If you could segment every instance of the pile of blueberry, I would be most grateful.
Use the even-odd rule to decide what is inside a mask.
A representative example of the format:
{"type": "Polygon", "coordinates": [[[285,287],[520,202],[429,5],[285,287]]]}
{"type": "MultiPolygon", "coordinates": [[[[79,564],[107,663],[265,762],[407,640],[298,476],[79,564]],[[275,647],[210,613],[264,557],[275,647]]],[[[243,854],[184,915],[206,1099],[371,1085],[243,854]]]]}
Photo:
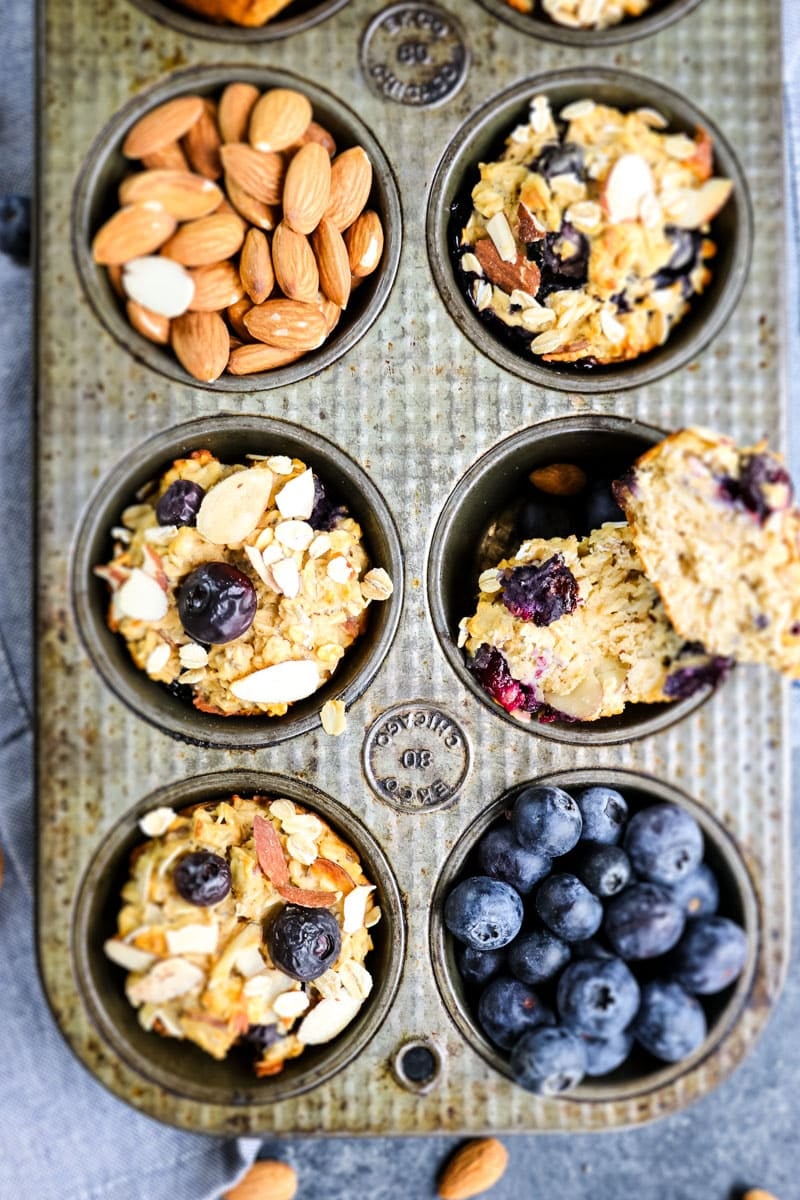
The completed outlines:
{"type": "Polygon", "coordinates": [[[478,871],[456,884],[445,901],[444,924],[457,941],[456,962],[479,1027],[495,1046],[510,1055],[511,1074],[518,1084],[538,1094],[553,1095],[571,1090],[586,1076],[603,1076],[622,1066],[636,1045],[660,1062],[675,1063],[694,1053],[707,1035],[707,1017],[700,998],[720,993],[740,975],[748,956],[746,932],[728,917],[717,915],[720,886],[704,859],[704,841],[699,825],[686,810],[672,803],[657,803],[630,814],[623,794],[608,786],[587,786],[571,794],[555,786],[532,786],[519,793],[510,811],[479,840],[474,857],[478,871]]]}

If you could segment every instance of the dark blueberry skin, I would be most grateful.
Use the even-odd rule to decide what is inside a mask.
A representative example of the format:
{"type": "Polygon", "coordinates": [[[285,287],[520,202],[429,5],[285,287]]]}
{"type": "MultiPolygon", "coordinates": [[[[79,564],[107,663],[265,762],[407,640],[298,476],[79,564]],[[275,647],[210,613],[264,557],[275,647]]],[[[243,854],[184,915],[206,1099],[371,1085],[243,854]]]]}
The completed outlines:
{"type": "Polygon", "coordinates": [[[686,920],[684,911],[674,902],[667,889],[652,883],[644,882],[632,885],[608,902],[605,915],[604,931],[613,948],[622,959],[629,961],[649,959],[665,953],[674,947],[681,937],[686,920]]]}
{"type": "Polygon", "coordinates": [[[577,877],[567,874],[556,874],[543,881],[538,890],[535,901],[537,913],[546,926],[559,937],[568,942],[579,941],[592,937],[600,927],[603,916],[603,908],[599,899],[591,893],[577,877]]]}
{"type": "Polygon", "coordinates": [[[569,1091],[579,1084],[586,1073],[587,1051],[580,1037],[566,1028],[544,1026],[523,1034],[512,1050],[510,1063],[513,1078],[517,1084],[530,1091],[540,1095],[558,1095],[569,1091]]]}
{"type": "Polygon", "coordinates": [[[241,571],[227,563],[211,562],[197,568],[189,574],[180,586],[177,596],[178,613],[184,629],[195,641],[207,644],[225,644],[243,635],[251,627],[257,608],[257,592],[251,580],[241,571]]]}
{"type": "Polygon", "coordinates": [[[774,511],[781,511],[791,504],[793,497],[793,487],[790,476],[780,462],[771,454],[756,454],[741,458],[738,478],[727,476],[720,479],[720,494],[726,500],[751,512],[762,522],[774,511]]]}
{"type": "Polygon", "coordinates": [[[156,505],[156,514],[159,524],[167,526],[195,526],[198,512],[205,495],[204,488],[191,480],[177,479],[169,486],[156,505]]]}
{"type": "Polygon", "coordinates": [[[632,816],[628,823],[624,838],[624,846],[631,860],[635,872],[648,881],[673,886],[696,869],[702,860],[704,846],[702,833],[698,824],[688,812],[674,804],[660,803],[639,811],[632,816]]]}
{"type": "Polygon", "coordinates": [[[283,1036],[279,1031],[276,1024],[251,1024],[244,1035],[244,1040],[260,1052],[271,1046],[283,1036]]]}
{"type": "Polygon", "coordinates": [[[506,882],[522,895],[530,893],[536,883],[549,874],[552,864],[551,858],[534,850],[524,848],[518,841],[510,825],[506,823],[487,832],[479,841],[477,853],[479,866],[486,875],[506,882]]]}
{"type": "Polygon", "coordinates": [[[569,964],[559,979],[557,993],[557,1007],[562,1022],[570,1028],[591,1036],[608,1038],[625,1030],[637,1014],[640,998],[639,985],[629,968],[618,958],[604,959],[585,959],[569,964]]]}
{"type": "Polygon", "coordinates": [[[551,1024],[555,1021],[552,1012],[541,1001],[534,991],[518,980],[503,976],[489,982],[481,994],[478,1006],[478,1022],[491,1041],[507,1051],[524,1032],[542,1024],[551,1024]]]}
{"type": "Polygon", "coordinates": [[[568,290],[582,287],[587,281],[590,249],[588,239],[565,220],[559,231],[548,233],[539,241],[533,244],[533,254],[540,268],[541,276],[537,297],[541,302],[554,291],[568,290]]]}
{"type": "Polygon", "coordinates": [[[207,907],[218,903],[227,896],[231,888],[231,874],[227,860],[205,849],[182,856],[175,868],[173,878],[177,891],[187,902],[202,907],[207,907]]]}
{"type": "Polygon", "coordinates": [[[515,540],[519,542],[534,538],[566,538],[576,531],[577,519],[575,505],[571,498],[554,497],[539,493],[525,499],[516,516],[514,530],[515,540]]]}
{"type": "Polygon", "coordinates": [[[330,531],[347,513],[347,508],[343,505],[338,503],[329,493],[316,474],[313,474],[314,488],[314,501],[312,511],[307,522],[317,531],[330,531]]]}
{"type": "Polygon", "coordinates": [[[526,848],[551,857],[565,855],[576,845],[582,833],[582,820],[579,808],[571,796],[561,788],[543,785],[524,789],[516,798],[512,813],[512,827],[517,840],[526,848]]]}
{"type": "Polygon", "coordinates": [[[537,626],[547,626],[574,610],[579,600],[579,594],[577,582],[559,553],[540,564],[514,567],[503,572],[503,583],[502,602],[512,615],[524,621],[531,621],[537,626]]]}
{"type": "Polygon", "coordinates": [[[304,982],[315,979],[321,975],[336,961],[341,949],[341,932],[335,917],[327,908],[309,908],[293,904],[286,904],[271,922],[267,930],[266,943],[273,964],[293,978],[304,982]]]}
{"type": "Polygon", "coordinates": [[[0,252],[8,255],[20,263],[28,263],[30,256],[31,228],[31,202],[29,197],[16,194],[3,194],[0,198],[0,252]]]}
{"type": "Polygon", "coordinates": [[[459,945],[456,952],[456,963],[463,982],[469,986],[481,986],[500,973],[506,963],[506,955],[505,950],[490,950],[476,949],[468,945],[459,945]]]}
{"type": "Polygon", "coordinates": [[[620,842],[628,816],[628,806],[623,796],[615,789],[604,786],[593,786],[574,791],[574,798],[582,817],[582,839],[596,843],[614,846],[620,842]]]}
{"type": "Polygon", "coordinates": [[[584,499],[586,518],[586,526],[588,532],[598,529],[604,524],[610,522],[620,522],[625,520],[624,514],[613,495],[612,490],[612,481],[608,479],[597,479],[589,483],[584,499]]]}
{"type": "Polygon", "coordinates": [[[667,287],[690,274],[701,261],[702,233],[695,230],[684,230],[674,226],[665,226],[665,232],[674,245],[673,253],[667,265],[654,276],[654,284],[656,288],[667,287]]]}
{"type": "Polygon", "coordinates": [[[715,655],[706,664],[683,667],[677,666],[667,677],[664,683],[664,694],[673,700],[687,699],[704,689],[717,687],[726,677],[734,665],[733,659],[715,655]]]}
{"type": "Polygon", "coordinates": [[[634,1040],[632,1035],[626,1031],[622,1031],[608,1038],[599,1038],[580,1035],[587,1055],[586,1075],[592,1077],[601,1076],[611,1073],[626,1061],[632,1049],[634,1040]]]}
{"type": "Polygon", "coordinates": [[[741,927],[725,917],[713,915],[689,920],[683,936],[670,960],[670,975],[690,993],[702,995],[715,994],[730,985],[740,974],[747,960],[748,950],[747,936],[741,927]]]}
{"type": "Polygon", "coordinates": [[[653,981],[643,986],[640,1008],[632,1029],[635,1038],[645,1050],[665,1062],[678,1062],[693,1053],[702,1043],[706,1035],[706,1018],[702,1007],[695,997],[689,994],[676,982],[653,981]]]}
{"type": "Polygon", "coordinates": [[[672,898],[686,913],[688,917],[698,917],[716,914],[719,903],[719,887],[715,875],[705,863],[701,863],[697,869],[678,883],[669,889],[672,898]]]}
{"type": "Polygon", "coordinates": [[[627,854],[620,846],[591,843],[581,843],[578,862],[574,871],[591,892],[602,898],[609,898],[621,892],[631,880],[632,876],[631,864],[627,854]]]}
{"type": "Polygon", "coordinates": [[[542,929],[518,936],[509,948],[508,957],[509,968],[516,978],[527,984],[535,985],[553,978],[563,969],[570,960],[571,952],[568,944],[548,930],[542,929]]]}
{"type": "Polygon", "coordinates": [[[506,883],[484,876],[477,876],[463,880],[455,886],[448,896],[444,908],[444,919],[447,928],[458,940],[476,949],[498,949],[510,943],[520,930],[523,917],[522,901],[518,893],[506,883]]]}
{"type": "Polygon", "coordinates": [[[489,696],[508,712],[521,711],[534,711],[538,706],[532,691],[511,676],[506,660],[499,650],[482,644],[466,665],[489,696]]]}
{"type": "Polygon", "coordinates": [[[590,958],[599,959],[609,959],[615,957],[596,937],[570,943],[570,949],[573,960],[590,958]]]}
{"type": "Polygon", "coordinates": [[[583,147],[576,143],[565,142],[561,143],[552,142],[546,145],[531,165],[531,170],[535,171],[548,180],[554,176],[568,174],[572,174],[581,179],[585,178],[583,147]]]}

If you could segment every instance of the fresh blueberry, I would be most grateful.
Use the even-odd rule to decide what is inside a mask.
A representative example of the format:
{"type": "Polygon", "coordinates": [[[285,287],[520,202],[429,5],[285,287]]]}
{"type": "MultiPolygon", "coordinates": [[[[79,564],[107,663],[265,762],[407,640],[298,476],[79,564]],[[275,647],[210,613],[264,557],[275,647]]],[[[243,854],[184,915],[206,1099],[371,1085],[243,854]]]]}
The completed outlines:
{"type": "Polygon", "coordinates": [[[689,992],[702,995],[714,994],[724,989],[739,976],[747,960],[748,944],[744,930],[728,918],[712,915],[689,920],[683,936],[671,958],[671,976],[689,992]]]}
{"type": "Polygon", "coordinates": [[[490,830],[482,837],[478,845],[477,853],[479,866],[486,875],[506,882],[522,895],[528,894],[537,882],[549,874],[552,864],[551,858],[534,850],[524,848],[518,841],[510,825],[506,824],[490,830]]]}
{"type": "Polygon", "coordinates": [[[690,995],[676,982],[653,981],[644,985],[639,1012],[632,1028],[635,1039],[651,1054],[665,1062],[678,1062],[692,1053],[701,1045],[706,1035],[706,1018],[702,1007],[695,997],[690,995]]]}
{"type": "Polygon", "coordinates": [[[312,511],[307,521],[313,529],[320,531],[330,531],[347,513],[347,508],[332,497],[317,475],[313,473],[314,489],[314,498],[312,511]]]}
{"type": "Polygon", "coordinates": [[[490,981],[481,994],[478,1006],[478,1021],[487,1036],[499,1047],[508,1050],[524,1032],[544,1023],[552,1024],[554,1019],[552,1012],[541,1001],[534,991],[518,980],[502,976],[490,981]]]}
{"type": "Polygon", "coordinates": [[[719,888],[715,875],[706,863],[702,863],[694,871],[669,889],[672,898],[685,912],[688,917],[695,917],[713,915],[717,910],[719,902],[719,888]]]}
{"type": "Polygon", "coordinates": [[[466,664],[480,685],[492,699],[508,712],[523,711],[530,711],[538,707],[531,690],[511,676],[506,659],[499,650],[484,644],[479,647],[473,658],[466,664]]]}
{"type": "Polygon", "coordinates": [[[574,798],[582,817],[582,839],[592,842],[615,846],[621,839],[628,816],[628,806],[623,796],[615,789],[604,786],[593,786],[574,791],[574,798]]]}
{"type": "Polygon", "coordinates": [[[28,263],[30,256],[31,226],[31,202],[29,197],[15,194],[2,194],[0,198],[0,252],[4,253],[21,263],[28,263]]]}
{"type": "Polygon", "coordinates": [[[630,1054],[634,1039],[630,1032],[622,1031],[608,1038],[591,1037],[582,1033],[581,1037],[587,1056],[586,1075],[593,1077],[606,1075],[614,1071],[626,1061],[630,1054]]]}
{"type": "Polygon", "coordinates": [[[739,488],[741,500],[749,510],[755,513],[763,520],[773,511],[784,509],[790,505],[793,497],[793,487],[789,475],[783,466],[773,455],[761,453],[745,457],[741,462],[739,480],[739,488]],[[774,499],[779,496],[778,504],[774,499]]]}
{"type": "Polygon", "coordinates": [[[621,846],[607,845],[586,842],[581,844],[575,872],[592,893],[602,898],[609,898],[621,892],[631,880],[632,874],[630,859],[621,846]]]}
{"type": "Polygon", "coordinates": [[[628,823],[624,839],[624,846],[631,860],[635,872],[646,880],[671,886],[693,872],[703,859],[703,836],[698,824],[690,814],[675,804],[660,803],[639,811],[633,815],[628,823]]]}
{"type": "Polygon", "coordinates": [[[609,941],[620,957],[626,960],[638,960],[654,958],[673,948],[681,937],[685,923],[685,914],[672,898],[667,889],[647,882],[633,884],[609,902],[605,913],[604,930],[609,941]]]}
{"type": "Polygon", "coordinates": [[[200,566],[190,573],[180,586],[177,596],[178,613],[184,630],[196,641],[208,644],[225,644],[243,635],[251,627],[257,608],[257,592],[251,580],[237,568],[222,562],[211,562],[200,566]]]}
{"type": "Polygon", "coordinates": [[[486,983],[500,972],[506,962],[506,955],[504,949],[494,950],[477,949],[469,945],[460,944],[456,952],[456,963],[462,979],[465,984],[479,986],[486,983]]]}
{"type": "Polygon", "coordinates": [[[160,525],[189,526],[196,525],[197,515],[205,495],[204,489],[192,480],[178,479],[171,484],[160,498],[156,506],[156,515],[160,525]]]}
{"type": "MultiPolygon", "coordinates": [[[[688,699],[706,688],[715,688],[724,680],[734,665],[734,659],[721,656],[713,656],[706,662],[692,666],[677,667],[668,674],[663,686],[664,694],[672,700],[688,699]]],[[[679,656],[677,663],[681,662],[679,656]]]]}
{"type": "Polygon", "coordinates": [[[615,956],[596,938],[590,938],[570,943],[570,947],[571,955],[573,960],[584,959],[588,958],[593,959],[610,959],[615,956]]]}
{"type": "Polygon", "coordinates": [[[537,913],[546,926],[559,937],[569,942],[582,940],[592,937],[599,929],[603,916],[602,904],[576,876],[568,874],[555,874],[546,879],[539,887],[535,901],[537,913]]]}
{"type": "Polygon", "coordinates": [[[570,960],[570,947],[562,940],[546,929],[540,929],[517,937],[510,946],[508,954],[509,967],[513,975],[526,984],[538,984],[555,977],[570,960]]]}
{"type": "Polygon", "coordinates": [[[668,287],[676,281],[689,275],[700,262],[703,234],[696,230],[684,230],[674,226],[665,226],[665,233],[674,246],[672,255],[666,266],[660,269],[654,277],[655,288],[668,287]]]}
{"type": "Polygon", "coordinates": [[[555,142],[546,144],[531,166],[531,170],[538,173],[548,180],[557,175],[571,174],[582,180],[585,176],[584,165],[584,150],[580,144],[568,142],[561,143],[555,142]]]}
{"type": "Polygon", "coordinates": [[[338,958],[341,948],[341,932],[335,916],[326,908],[310,908],[287,903],[268,925],[266,943],[273,964],[292,978],[302,981],[314,980],[324,973],[338,958]]]}
{"type": "Polygon", "coordinates": [[[554,291],[580,288],[587,282],[590,249],[588,239],[565,220],[559,231],[547,233],[542,239],[534,244],[534,253],[541,271],[541,278],[536,298],[543,300],[554,291]]]}
{"type": "Polygon", "coordinates": [[[503,572],[502,602],[512,615],[524,621],[531,621],[537,626],[547,626],[573,611],[578,604],[579,596],[577,581],[565,563],[562,555],[556,554],[544,562],[514,567],[503,572]]]}
{"type": "Polygon", "coordinates": [[[564,855],[574,847],[581,836],[582,820],[579,808],[570,794],[558,787],[543,785],[526,788],[517,796],[512,813],[512,827],[517,840],[525,847],[551,857],[564,855]]]}
{"type": "Polygon", "coordinates": [[[640,997],[639,985],[629,968],[618,958],[604,959],[585,959],[569,964],[560,976],[557,992],[557,1008],[563,1023],[571,1028],[594,1037],[610,1037],[624,1030],[634,1018],[638,1010],[640,997]]]}
{"type": "Polygon", "coordinates": [[[182,898],[194,905],[205,907],[217,904],[227,896],[231,888],[231,873],[227,860],[205,849],[183,855],[178,862],[173,873],[175,887],[182,898]]]}
{"type": "Polygon", "coordinates": [[[444,919],[447,928],[457,939],[476,949],[498,949],[508,944],[518,933],[522,923],[523,907],[519,894],[507,883],[484,876],[476,876],[464,880],[457,884],[447,897],[444,909],[444,919]]]}
{"type": "Polygon", "coordinates": [[[612,493],[612,480],[598,478],[590,482],[584,497],[584,503],[587,529],[589,532],[598,529],[604,524],[610,522],[620,522],[625,520],[624,514],[612,493]]]}
{"type": "Polygon", "coordinates": [[[276,1024],[251,1024],[243,1036],[245,1041],[261,1052],[277,1042],[282,1035],[279,1031],[276,1024]]]}
{"type": "Polygon", "coordinates": [[[565,538],[576,532],[576,515],[574,503],[568,498],[548,496],[542,493],[526,498],[517,513],[514,528],[514,535],[518,543],[533,538],[565,538]]]}
{"type": "Polygon", "coordinates": [[[586,1072],[587,1060],[587,1051],[579,1036],[566,1028],[543,1026],[526,1033],[519,1039],[513,1048],[510,1061],[512,1075],[516,1083],[528,1090],[540,1095],[558,1095],[569,1091],[580,1083],[586,1072]]]}

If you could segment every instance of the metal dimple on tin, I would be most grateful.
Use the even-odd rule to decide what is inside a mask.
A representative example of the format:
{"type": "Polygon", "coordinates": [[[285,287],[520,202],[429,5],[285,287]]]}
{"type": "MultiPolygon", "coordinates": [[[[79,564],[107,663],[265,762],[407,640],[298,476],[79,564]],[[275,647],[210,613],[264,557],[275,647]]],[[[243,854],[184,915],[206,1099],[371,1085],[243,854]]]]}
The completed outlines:
{"type": "Polygon", "coordinates": [[[361,65],[367,83],[378,96],[412,107],[431,107],[448,101],[465,82],[469,64],[469,51],[460,25],[452,15],[434,5],[421,3],[407,4],[402,3],[389,6],[374,17],[365,30],[361,45],[361,65]]]}
{"type": "Polygon", "coordinates": [[[437,809],[454,801],[466,782],[471,766],[471,749],[465,730],[445,709],[426,701],[414,701],[385,710],[368,730],[364,744],[363,759],[366,778],[377,797],[401,811],[416,812],[437,809]]]}

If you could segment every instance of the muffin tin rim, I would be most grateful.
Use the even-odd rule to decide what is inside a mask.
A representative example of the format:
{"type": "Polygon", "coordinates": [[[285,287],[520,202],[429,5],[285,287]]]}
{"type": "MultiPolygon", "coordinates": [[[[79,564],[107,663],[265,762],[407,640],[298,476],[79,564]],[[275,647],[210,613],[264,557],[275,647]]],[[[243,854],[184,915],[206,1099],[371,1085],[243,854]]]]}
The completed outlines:
{"type": "Polygon", "coordinates": [[[276,42],[303,32],[327,20],[345,7],[349,0],[318,0],[313,9],[301,15],[282,17],[280,13],[261,26],[241,26],[231,22],[216,22],[190,10],[171,9],[160,0],[128,0],[150,19],[185,36],[249,47],[263,43],[276,42]]]}

